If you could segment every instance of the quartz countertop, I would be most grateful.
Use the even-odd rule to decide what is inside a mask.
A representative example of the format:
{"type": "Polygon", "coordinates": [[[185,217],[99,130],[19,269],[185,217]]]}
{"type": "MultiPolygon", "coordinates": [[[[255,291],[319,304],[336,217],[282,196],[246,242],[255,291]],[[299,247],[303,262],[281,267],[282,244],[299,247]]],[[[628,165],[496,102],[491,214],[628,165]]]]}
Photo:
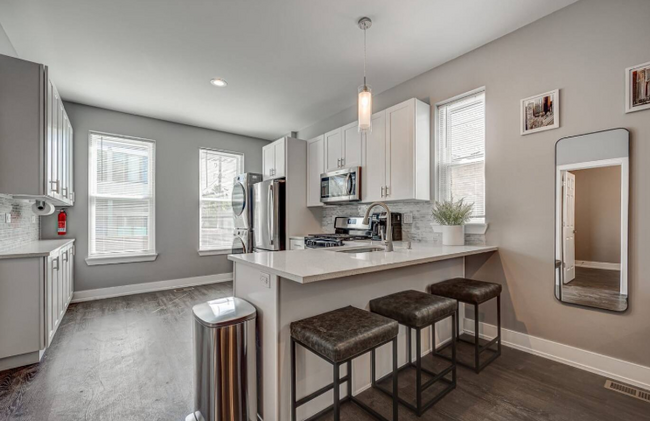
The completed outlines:
{"type": "Polygon", "coordinates": [[[489,252],[498,251],[496,246],[434,246],[414,244],[412,249],[407,249],[403,244],[395,243],[393,252],[376,251],[372,252],[351,254],[336,252],[341,250],[368,247],[371,243],[347,243],[344,247],[284,251],[274,252],[258,252],[247,254],[229,255],[228,259],[237,264],[242,264],[252,266],[272,274],[301,283],[308,283],[385,270],[451,259],[489,252]]]}
{"type": "Polygon", "coordinates": [[[32,242],[10,249],[0,252],[0,259],[23,258],[38,257],[49,256],[51,252],[76,241],[72,238],[66,238],[68,239],[46,240],[41,240],[32,242]]]}

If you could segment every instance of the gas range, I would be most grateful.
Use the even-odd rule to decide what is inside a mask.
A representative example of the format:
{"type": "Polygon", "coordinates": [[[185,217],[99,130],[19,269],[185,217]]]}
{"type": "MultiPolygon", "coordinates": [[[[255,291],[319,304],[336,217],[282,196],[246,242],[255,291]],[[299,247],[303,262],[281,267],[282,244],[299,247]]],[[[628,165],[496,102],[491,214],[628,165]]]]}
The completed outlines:
{"type": "Polygon", "coordinates": [[[369,225],[362,224],[363,218],[359,217],[336,217],[334,225],[336,233],[329,233],[311,234],[305,237],[305,248],[317,248],[338,247],[343,246],[345,241],[350,241],[369,240],[372,235],[369,225]]]}

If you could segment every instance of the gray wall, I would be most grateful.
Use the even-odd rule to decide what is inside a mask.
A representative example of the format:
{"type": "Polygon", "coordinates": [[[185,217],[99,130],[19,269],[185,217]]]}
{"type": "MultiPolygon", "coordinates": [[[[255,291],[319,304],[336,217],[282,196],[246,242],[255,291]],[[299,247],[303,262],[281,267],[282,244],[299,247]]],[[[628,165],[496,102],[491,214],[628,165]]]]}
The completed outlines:
{"type": "MultiPolygon", "coordinates": [[[[68,212],[68,236],[77,239],[77,258],[75,262],[75,291],[232,272],[232,266],[225,256],[210,256],[200,257],[197,252],[199,227],[198,216],[199,173],[198,150],[201,146],[243,152],[245,156],[245,171],[261,172],[262,164],[261,154],[262,146],[269,142],[263,140],[204,129],[67,102],[65,106],[74,129],[74,152],[76,203],[68,212]],[[88,266],[84,260],[88,253],[88,139],[90,130],[152,139],[156,141],[156,246],[159,256],[155,262],[94,266],[88,266]]],[[[56,238],[56,214],[42,219],[42,238],[56,238]]]]}
{"type": "MultiPolygon", "coordinates": [[[[500,251],[487,259],[473,258],[468,261],[468,276],[503,284],[503,327],[648,366],[650,361],[650,260],[643,257],[650,249],[650,190],[647,186],[650,162],[650,111],[624,114],[624,69],[650,60],[650,51],[647,41],[650,37],[650,2],[646,0],[583,0],[448,63],[423,74],[375,97],[374,106],[377,111],[414,96],[433,104],[478,87],[486,86],[486,141],[487,215],[490,225],[486,242],[499,246],[500,251]],[[554,192],[554,145],[560,137],[596,131],[625,126],[631,133],[630,306],[625,314],[617,314],[568,306],[557,301],[553,296],[554,192]],[[557,88],[561,89],[561,128],[526,136],[519,136],[519,100],[557,88]]],[[[356,119],[352,107],[299,132],[301,138],[308,139],[356,119]]],[[[494,312],[482,315],[494,324],[494,312]]]]}
{"type": "Polygon", "coordinates": [[[13,46],[5,32],[1,24],[0,25],[0,54],[8,55],[10,56],[17,57],[16,51],[13,46]]]}

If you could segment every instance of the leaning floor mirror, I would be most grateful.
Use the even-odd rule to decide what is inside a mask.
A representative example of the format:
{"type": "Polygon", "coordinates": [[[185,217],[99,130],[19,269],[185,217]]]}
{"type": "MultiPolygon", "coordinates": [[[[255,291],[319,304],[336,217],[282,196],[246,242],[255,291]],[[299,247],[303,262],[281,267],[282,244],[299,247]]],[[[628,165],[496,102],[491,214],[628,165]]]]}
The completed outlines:
{"type": "Polygon", "coordinates": [[[555,294],[557,299],[564,303],[619,312],[625,311],[628,306],[628,216],[629,194],[629,132],[623,128],[560,139],[556,145],[555,221],[555,294]]]}

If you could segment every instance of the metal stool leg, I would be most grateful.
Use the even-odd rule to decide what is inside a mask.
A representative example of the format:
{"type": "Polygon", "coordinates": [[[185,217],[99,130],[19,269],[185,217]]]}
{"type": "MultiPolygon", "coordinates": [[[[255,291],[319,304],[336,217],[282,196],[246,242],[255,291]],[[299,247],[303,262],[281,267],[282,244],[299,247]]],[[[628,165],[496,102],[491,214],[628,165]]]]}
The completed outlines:
{"type": "Polygon", "coordinates": [[[291,339],[290,351],[291,369],[291,420],[296,421],[296,368],[296,344],[292,337],[291,339]]]}
{"type": "Polygon", "coordinates": [[[497,314],[498,330],[497,335],[499,339],[498,340],[498,354],[501,355],[501,341],[502,343],[501,336],[501,302],[500,295],[498,295],[497,298],[497,314]]]}
{"type": "Polygon", "coordinates": [[[480,351],[479,330],[479,312],[478,308],[479,308],[478,304],[474,304],[475,310],[475,372],[478,374],[480,371],[480,351]]]}
{"type": "Polygon", "coordinates": [[[421,330],[416,328],[416,392],[416,404],[418,416],[421,415],[422,397],[422,389],[421,378],[422,374],[421,363],[421,330]]]}
{"type": "Polygon", "coordinates": [[[333,421],[340,421],[340,401],[339,390],[340,392],[339,370],[340,364],[333,364],[333,395],[334,393],[333,401],[334,399],[333,408],[334,414],[333,421]]]}
{"type": "Polygon", "coordinates": [[[412,345],[411,338],[411,328],[407,326],[406,325],[407,337],[407,352],[408,352],[407,356],[407,360],[409,364],[412,364],[412,348],[411,343],[412,345]]]}
{"type": "Polygon", "coordinates": [[[398,406],[399,408],[398,399],[398,365],[397,348],[398,350],[397,336],[393,341],[393,421],[398,421],[398,406]]]}
{"type": "MultiPolygon", "coordinates": [[[[452,362],[453,366],[452,373],[452,382],[455,388],[457,381],[456,358],[457,334],[452,327],[452,362]]],[[[454,313],[452,316],[452,326],[455,326],[458,318],[458,313],[454,313]]],[[[435,337],[434,339],[434,346],[435,344],[435,337]]]]}
{"type": "Polygon", "coordinates": [[[371,383],[374,388],[376,385],[376,375],[375,371],[376,367],[376,357],[375,350],[374,348],[371,352],[371,383]]]}

